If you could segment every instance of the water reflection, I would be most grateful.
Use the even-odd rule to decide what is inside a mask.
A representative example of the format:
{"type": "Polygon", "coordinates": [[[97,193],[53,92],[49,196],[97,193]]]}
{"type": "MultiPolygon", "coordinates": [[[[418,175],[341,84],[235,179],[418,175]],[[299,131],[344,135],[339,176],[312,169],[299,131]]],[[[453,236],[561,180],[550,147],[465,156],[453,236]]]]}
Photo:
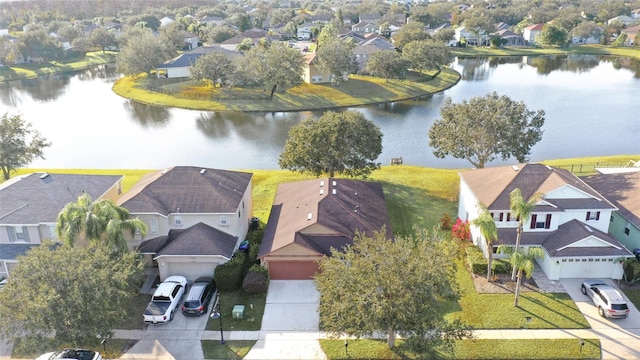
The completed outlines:
{"type": "Polygon", "coordinates": [[[124,109],[129,113],[131,119],[137,121],[138,124],[145,128],[154,127],[162,127],[166,126],[171,118],[171,114],[168,107],[148,105],[130,100],[127,100],[123,105],[124,109]]]}
{"type": "MultiPolygon", "coordinates": [[[[54,144],[46,153],[46,160],[36,160],[31,167],[87,168],[161,168],[182,164],[231,169],[278,169],[277,161],[292,127],[308,117],[321,117],[325,111],[282,113],[205,112],[138,104],[113,93],[112,84],[119,76],[111,65],[70,74],[0,84],[0,113],[20,114],[54,144]],[[77,133],[91,133],[97,136],[81,137],[77,133]]],[[[526,103],[530,109],[543,109],[547,113],[542,141],[532,148],[531,161],[537,161],[550,158],[638,153],[637,139],[640,135],[640,123],[636,119],[640,106],[637,99],[639,61],[632,59],[576,56],[556,57],[535,59],[522,57],[458,58],[451,66],[464,75],[459,84],[443,92],[421,99],[353,108],[375,122],[383,133],[383,151],[377,161],[387,165],[391,157],[403,157],[405,164],[425,166],[463,168],[471,166],[466,161],[452,158],[436,159],[428,145],[428,128],[439,118],[441,105],[448,96],[457,102],[494,91],[526,103]]]]}

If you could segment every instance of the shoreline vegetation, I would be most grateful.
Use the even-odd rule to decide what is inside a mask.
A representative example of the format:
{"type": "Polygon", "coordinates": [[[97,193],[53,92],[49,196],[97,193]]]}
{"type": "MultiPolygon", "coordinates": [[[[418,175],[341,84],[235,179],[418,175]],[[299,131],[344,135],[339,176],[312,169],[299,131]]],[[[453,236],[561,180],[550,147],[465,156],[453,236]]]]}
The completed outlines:
{"type": "MultiPolygon", "coordinates": [[[[329,84],[304,84],[282,93],[276,93],[271,101],[268,93],[259,89],[217,88],[202,86],[191,80],[180,81],[150,78],[145,75],[125,77],[117,80],[113,87],[113,91],[120,96],[145,104],[208,111],[280,112],[322,110],[378,104],[424,98],[445,90],[457,84],[462,76],[451,68],[443,67],[442,71],[423,74],[410,73],[409,78],[402,80],[389,80],[373,77],[353,75],[339,86],[333,86],[329,84]]],[[[482,47],[451,48],[451,55],[461,57],[473,57],[555,55],[592,55],[628,57],[640,59],[640,48],[616,48],[599,45],[580,45],[580,46],[541,48],[496,48],[482,47]]],[[[91,67],[115,62],[117,52],[88,52],[87,56],[77,61],[48,62],[44,64],[23,64],[12,67],[0,67],[0,82],[31,78],[86,69],[91,67]]]]}

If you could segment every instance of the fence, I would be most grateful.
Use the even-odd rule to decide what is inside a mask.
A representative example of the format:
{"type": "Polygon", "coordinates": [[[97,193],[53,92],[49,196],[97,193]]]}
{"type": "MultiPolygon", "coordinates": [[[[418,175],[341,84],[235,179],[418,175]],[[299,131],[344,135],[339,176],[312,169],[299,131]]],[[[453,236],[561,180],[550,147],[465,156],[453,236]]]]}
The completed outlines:
{"type": "Polygon", "coordinates": [[[629,162],[625,163],[598,163],[591,164],[579,164],[557,165],[552,165],[555,167],[568,170],[574,174],[578,176],[593,175],[599,173],[595,170],[598,168],[629,168],[639,166],[634,163],[629,162]]]}

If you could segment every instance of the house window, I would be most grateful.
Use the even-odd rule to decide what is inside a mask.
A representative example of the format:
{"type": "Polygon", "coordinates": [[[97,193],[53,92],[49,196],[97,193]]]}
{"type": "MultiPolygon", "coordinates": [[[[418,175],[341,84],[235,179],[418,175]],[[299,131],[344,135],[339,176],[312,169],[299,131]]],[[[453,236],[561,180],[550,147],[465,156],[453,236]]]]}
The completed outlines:
{"type": "Polygon", "coordinates": [[[507,213],[506,220],[507,222],[511,221],[511,214],[509,213],[507,213]]]}
{"type": "Polygon", "coordinates": [[[499,221],[502,222],[504,218],[504,213],[500,212],[502,213],[499,213],[499,221]]]}
{"type": "Polygon", "coordinates": [[[562,262],[567,262],[567,259],[562,259],[562,262]]]}
{"type": "Polygon", "coordinates": [[[627,222],[625,222],[625,226],[624,231],[625,235],[629,235],[630,231],[630,224],[627,220],[627,222]]]}
{"type": "Polygon", "coordinates": [[[182,226],[182,221],[181,216],[176,216],[178,215],[174,216],[174,225],[178,227],[182,226]]]}
{"type": "Polygon", "coordinates": [[[493,254],[497,254],[498,252],[498,247],[496,246],[492,246],[492,252],[493,254]]]}
{"type": "Polygon", "coordinates": [[[158,224],[156,219],[151,219],[149,223],[149,226],[151,234],[158,234],[158,224]]]}
{"type": "Polygon", "coordinates": [[[9,235],[9,240],[12,242],[29,242],[29,238],[28,233],[26,227],[18,226],[9,226],[11,227],[7,227],[8,237],[9,235]]]}
{"type": "Polygon", "coordinates": [[[614,218],[612,214],[610,217],[610,222],[613,223],[614,218]]]}
{"type": "Polygon", "coordinates": [[[586,215],[586,221],[590,221],[599,220],[600,215],[600,211],[593,212],[589,212],[589,210],[586,215]]]}
{"type": "Polygon", "coordinates": [[[58,239],[56,231],[56,225],[49,225],[48,227],[49,231],[49,235],[50,239],[58,240],[56,239],[58,239]]]}
{"type": "Polygon", "coordinates": [[[574,262],[574,259],[568,259],[568,262],[574,262]]]}
{"type": "Polygon", "coordinates": [[[228,226],[228,217],[226,216],[221,216],[220,219],[220,225],[223,226],[228,226]]]}

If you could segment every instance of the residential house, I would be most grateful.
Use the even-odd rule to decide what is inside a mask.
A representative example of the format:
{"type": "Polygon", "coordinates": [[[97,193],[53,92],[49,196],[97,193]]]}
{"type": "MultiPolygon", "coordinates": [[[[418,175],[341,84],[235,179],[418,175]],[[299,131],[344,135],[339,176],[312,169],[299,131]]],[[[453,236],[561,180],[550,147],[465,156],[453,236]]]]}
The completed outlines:
{"type": "Polygon", "coordinates": [[[370,35],[364,39],[365,40],[360,41],[352,51],[358,65],[358,72],[362,72],[366,66],[366,62],[367,62],[371,54],[380,51],[396,51],[395,46],[389,41],[382,37],[378,35],[370,35]]]}
{"type": "Polygon", "coordinates": [[[345,179],[324,178],[282,184],[278,186],[258,256],[263,264],[269,271],[270,278],[274,280],[309,279],[318,271],[318,260],[331,255],[331,248],[339,250],[352,243],[357,231],[369,236],[384,228],[388,239],[393,238],[382,187],[379,183],[345,179]]]}
{"type": "Polygon", "coordinates": [[[359,17],[359,22],[367,22],[371,23],[376,24],[381,20],[381,18],[380,14],[374,13],[372,14],[360,14],[359,17]]]}
{"type": "Polygon", "coordinates": [[[616,206],[619,210],[613,212],[609,220],[609,228],[608,232],[625,246],[629,251],[640,247],[640,169],[636,169],[632,172],[626,172],[601,174],[585,177],[584,181],[593,188],[604,196],[616,206]]]}
{"type": "Polygon", "coordinates": [[[607,25],[611,25],[617,23],[619,23],[626,27],[637,24],[638,20],[634,18],[624,15],[620,15],[615,17],[608,20],[607,21],[607,25]]]}
{"type": "Polygon", "coordinates": [[[218,26],[224,24],[224,20],[222,17],[216,16],[203,16],[199,21],[199,23],[204,24],[208,26],[218,26]]]}
{"type": "Polygon", "coordinates": [[[148,225],[148,232],[144,238],[138,233],[130,242],[130,246],[139,250],[153,266],[158,268],[161,281],[172,275],[183,275],[190,281],[202,276],[212,276],[217,265],[227,262],[246,236],[252,216],[252,198],[251,173],[229,171],[188,166],[178,166],[148,174],[117,201],[119,205],[129,210],[132,215],[137,217],[148,225]]]}
{"type": "Polygon", "coordinates": [[[312,38],[313,36],[312,32],[313,30],[317,25],[313,22],[307,21],[297,27],[297,36],[298,40],[308,40],[312,38]]]}
{"type": "Polygon", "coordinates": [[[318,59],[317,53],[313,52],[315,53],[310,53],[303,56],[304,67],[303,70],[303,78],[306,83],[314,84],[323,83],[327,83],[332,82],[333,77],[330,73],[322,72],[318,69],[317,65],[318,59]]]}
{"type": "Polygon", "coordinates": [[[524,38],[520,35],[518,35],[509,30],[503,29],[490,34],[491,35],[498,35],[502,39],[507,42],[503,46],[517,47],[521,46],[525,46],[525,42],[524,38]]]}
{"type": "Polygon", "coordinates": [[[523,30],[523,37],[526,43],[531,46],[536,45],[536,37],[541,34],[544,24],[535,24],[525,27],[523,30]]]}
{"type": "Polygon", "coordinates": [[[640,25],[636,25],[622,30],[621,33],[625,33],[627,37],[624,45],[628,46],[639,45],[637,44],[636,43],[636,36],[637,38],[639,31],[640,33],[640,25]]]}
{"type": "Polygon", "coordinates": [[[256,46],[260,40],[267,37],[267,31],[260,29],[250,29],[225,41],[220,44],[220,47],[232,51],[236,51],[239,44],[245,39],[251,39],[252,43],[256,46]]]}
{"type": "Polygon", "coordinates": [[[159,19],[161,27],[166,26],[176,21],[174,17],[172,16],[166,16],[160,19],[159,19]]]}
{"type": "Polygon", "coordinates": [[[604,29],[601,27],[597,27],[588,35],[590,36],[582,36],[572,35],[571,39],[571,43],[574,44],[599,44],[601,39],[604,34],[604,29]]]}
{"type": "Polygon", "coordinates": [[[630,17],[637,20],[640,19],[640,8],[632,11],[630,17]]]}
{"type": "Polygon", "coordinates": [[[85,193],[89,194],[93,200],[107,199],[114,201],[118,198],[122,191],[122,175],[95,175],[32,173],[27,175],[17,176],[0,184],[0,278],[8,277],[12,269],[17,263],[17,257],[24,254],[31,248],[40,244],[47,239],[57,240],[56,229],[58,213],[69,203],[76,202],[79,196],[85,193]]]}
{"type": "MultiPolygon", "coordinates": [[[[540,164],[522,164],[513,166],[505,166],[471,170],[460,172],[460,188],[458,218],[472,222],[479,214],[478,202],[484,204],[493,216],[498,230],[498,238],[493,247],[488,249],[485,240],[476,226],[471,225],[472,241],[481,248],[487,257],[489,251],[495,254],[498,245],[515,246],[518,221],[510,210],[510,193],[518,187],[526,200],[535,194],[542,194],[541,198],[536,204],[530,217],[524,227],[520,243],[524,248],[539,247],[544,250],[544,258],[536,260],[549,279],[555,280],[563,278],[607,278],[620,279],[622,275],[621,259],[632,256],[623,244],[608,234],[609,220],[612,213],[619,209],[610,202],[606,198],[569,171],[540,164]]],[[[496,253],[496,257],[505,256],[496,253]]]]}
{"type": "Polygon", "coordinates": [[[240,55],[240,53],[223,48],[219,46],[203,46],[181,54],[157,67],[156,70],[157,77],[174,78],[191,77],[190,68],[195,62],[199,58],[210,53],[216,52],[224,54],[229,60],[232,60],[240,55]]]}
{"type": "Polygon", "coordinates": [[[485,38],[484,34],[477,34],[469,30],[465,26],[461,26],[455,29],[455,40],[460,43],[463,39],[466,40],[467,45],[477,45],[486,39],[485,38]]]}
{"type": "Polygon", "coordinates": [[[362,21],[357,24],[353,25],[351,28],[352,31],[360,34],[364,34],[375,33],[378,31],[379,27],[378,25],[372,22],[364,21],[365,22],[362,21]]]}
{"type": "Polygon", "coordinates": [[[181,50],[187,51],[192,50],[198,47],[199,45],[200,40],[198,35],[184,30],[180,30],[179,32],[182,37],[184,40],[183,47],[181,50]]]}

